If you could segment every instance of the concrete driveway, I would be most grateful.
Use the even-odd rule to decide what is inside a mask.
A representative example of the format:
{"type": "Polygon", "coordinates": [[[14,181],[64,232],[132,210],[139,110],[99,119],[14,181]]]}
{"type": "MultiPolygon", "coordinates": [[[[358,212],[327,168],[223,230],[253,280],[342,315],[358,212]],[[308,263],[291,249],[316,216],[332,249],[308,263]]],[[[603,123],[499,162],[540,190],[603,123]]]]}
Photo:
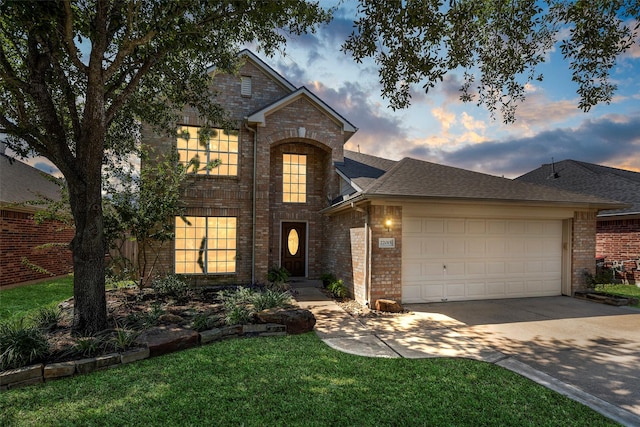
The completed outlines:
{"type": "Polygon", "coordinates": [[[640,310],[624,307],[615,307],[567,297],[531,298],[423,304],[408,304],[404,307],[413,311],[412,315],[405,316],[361,319],[377,336],[402,357],[449,356],[470,357],[497,363],[526,365],[547,375],[634,414],[640,417],[640,310]]]}

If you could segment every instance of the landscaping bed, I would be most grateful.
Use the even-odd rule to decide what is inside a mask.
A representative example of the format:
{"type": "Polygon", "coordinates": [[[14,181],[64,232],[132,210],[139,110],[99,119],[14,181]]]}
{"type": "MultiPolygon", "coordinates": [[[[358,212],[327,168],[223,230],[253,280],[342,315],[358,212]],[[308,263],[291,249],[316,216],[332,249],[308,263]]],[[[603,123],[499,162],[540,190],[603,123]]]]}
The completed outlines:
{"type": "Polygon", "coordinates": [[[603,292],[597,291],[588,291],[576,291],[574,295],[577,298],[615,306],[635,306],[639,304],[639,299],[634,297],[624,296],[603,292]]]}
{"type": "Polygon", "coordinates": [[[311,313],[292,305],[292,292],[263,286],[192,289],[171,278],[168,285],[145,289],[123,288],[106,291],[109,328],[93,336],[77,336],[72,333],[73,297],[53,306],[46,306],[24,318],[4,322],[0,325],[2,342],[0,365],[1,386],[7,386],[14,375],[6,373],[28,366],[32,372],[27,382],[40,382],[44,379],[72,375],[131,361],[131,354],[136,359],[154,356],[230,337],[251,336],[266,336],[305,332],[314,328],[315,320],[311,313]]]}

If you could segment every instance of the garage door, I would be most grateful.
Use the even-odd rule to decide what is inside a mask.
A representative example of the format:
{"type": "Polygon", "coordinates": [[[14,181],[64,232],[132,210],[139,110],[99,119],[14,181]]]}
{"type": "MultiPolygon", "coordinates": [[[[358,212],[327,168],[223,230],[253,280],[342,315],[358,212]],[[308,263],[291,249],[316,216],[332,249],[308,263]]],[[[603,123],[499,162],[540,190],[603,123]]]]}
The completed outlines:
{"type": "Polygon", "coordinates": [[[562,255],[562,220],[488,219],[453,219],[414,217],[403,217],[402,258],[403,302],[423,302],[561,295],[562,255]]]}

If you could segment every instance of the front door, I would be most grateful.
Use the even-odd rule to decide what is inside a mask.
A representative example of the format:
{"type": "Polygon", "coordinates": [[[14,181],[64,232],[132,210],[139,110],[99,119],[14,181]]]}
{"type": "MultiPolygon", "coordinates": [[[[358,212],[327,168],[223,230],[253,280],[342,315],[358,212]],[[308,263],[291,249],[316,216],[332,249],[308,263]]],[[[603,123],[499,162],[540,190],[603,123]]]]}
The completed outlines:
{"type": "Polygon", "coordinates": [[[306,276],[306,223],[294,222],[282,222],[281,259],[281,265],[289,272],[292,277],[302,277],[306,276]]]}

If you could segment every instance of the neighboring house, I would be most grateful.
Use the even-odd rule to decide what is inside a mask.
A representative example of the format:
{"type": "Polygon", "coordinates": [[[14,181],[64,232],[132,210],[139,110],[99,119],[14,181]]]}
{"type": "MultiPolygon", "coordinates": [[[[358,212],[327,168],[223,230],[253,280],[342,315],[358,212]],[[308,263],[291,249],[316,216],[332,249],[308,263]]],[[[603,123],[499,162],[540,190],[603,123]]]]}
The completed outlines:
{"type": "Polygon", "coordinates": [[[6,155],[3,147],[0,151],[0,288],[27,282],[32,282],[66,274],[72,271],[72,258],[70,249],[57,248],[37,249],[39,246],[52,243],[69,243],[75,232],[56,221],[46,221],[38,225],[34,219],[34,213],[40,208],[30,203],[44,197],[59,201],[60,195],[59,187],[46,177],[45,173],[6,155]],[[52,274],[47,274],[30,268],[28,264],[36,265],[52,274]]]}
{"type": "Polygon", "coordinates": [[[620,201],[625,207],[600,211],[597,218],[596,239],[596,257],[605,259],[607,265],[619,267],[622,278],[640,284],[640,173],[636,172],[572,160],[565,160],[557,163],[543,165],[539,168],[520,176],[517,180],[620,201]]]}
{"type": "Polygon", "coordinates": [[[222,166],[189,178],[183,194],[187,222],[176,217],[174,246],[160,253],[160,272],[184,274],[195,284],[263,282],[272,266],[284,266],[295,277],[317,278],[323,273],[332,273],[343,280],[357,300],[366,303],[385,298],[406,302],[417,302],[571,294],[583,285],[583,270],[594,271],[595,219],[599,209],[619,208],[618,203],[596,197],[571,193],[407,158],[394,161],[344,150],[343,146],[358,129],[305,87],[297,88],[249,51],[240,52],[245,61],[237,75],[215,74],[212,91],[237,121],[236,131],[206,136],[210,150],[201,149],[198,136],[201,124],[195,111],[185,108],[175,139],[144,132],[142,141],[162,152],[177,149],[184,163],[198,154],[201,162],[221,158],[222,166]]]}

